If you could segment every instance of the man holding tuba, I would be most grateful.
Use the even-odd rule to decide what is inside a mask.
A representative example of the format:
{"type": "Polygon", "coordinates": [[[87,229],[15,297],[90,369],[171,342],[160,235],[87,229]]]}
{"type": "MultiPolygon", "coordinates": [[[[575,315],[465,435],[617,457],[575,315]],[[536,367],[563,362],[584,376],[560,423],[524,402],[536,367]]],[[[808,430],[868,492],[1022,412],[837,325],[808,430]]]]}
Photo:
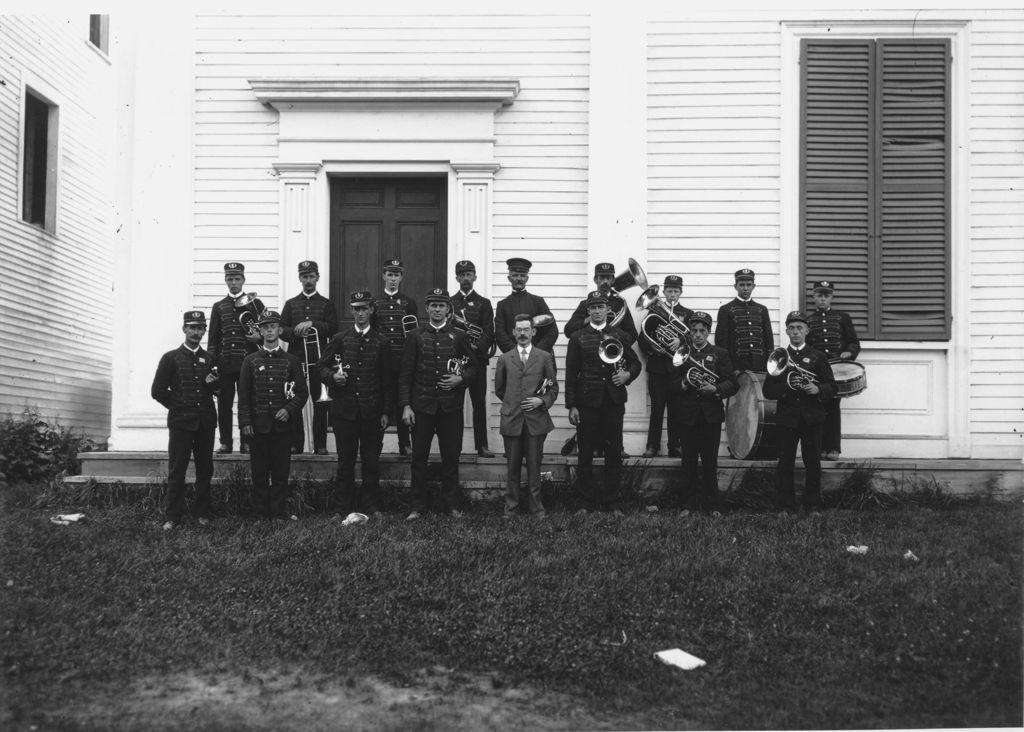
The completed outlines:
{"type": "MultiPolygon", "coordinates": [[[[672,356],[683,343],[679,334],[674,334],[670,325],[666,322],[657,329],[667,336],[673,336],[663,343],[660,337],[656,346],[649,337],[640,337],[639,347],[647,356],[648,387],[651,405],[651,410],[646,449],[642,457],[649,458],[657,456],[660,450],[663,420],[667,406],[668,415],[667,432],[668,457],[680,457],[679,416],[676,411],[678,401],[670,398],[669,392],[672,370],[672,356]]],[[[678,302],[683,288],[682,276],[667,275],[663,287],[665,320],[668,314],[677,317],[685,324],[693,312],[678,302]]],[[[655,317],[662,317],[661,312],[655,317]]]]}
{"type": "Polygon", "coordinates": [[[470,383],[468,389],[472,405],[473,419],[474,445],[478,456],[488,458],[495,457],[488,447],[486,380],[484,375],[495,344],[494,329],[494,313],[490,300],[475,291],[474,284],[477,278],[476,267],[472,261],[463,260],[456,263],[454,273],[461,289],[452,296],[453,324],[467,330],[469,344],[481,371],[481,377],[470,383]]]}
{"type": "MultiPolygon", "coordinates": [[[[214,304],[211,312],[208,342],[208,351],[211,362],[217,370],[220,386],[217,403],[220,444],[216,452],[220,454],[230,454],[233,450],[232,423],[232,411],[242,362],[246,355],[256,352],[263,339],[256,324],[265,307],[254,293],[244,294],[245,266],[238,262],[229,262],[224,264],[224,279],[229,292],[226,297],[214,304]],[[243,318],[250,326],[243,325],[243,318]]],[[[249,439],[242,434],[240,441],[242,454],[249,452],[249,439]]]]}
{"type": "Polygon", "coordinates": [[[633,341],[628,333],[608,323],[608,297],[603,291],[598,290],[590,293],[587,299],[589,322],[569,339],[566,357],[565,392],[570,424],[578,427],[579,443],[578,481],[592,508],[607,510],[618,493],[622,459],[623,421],[627,398],[626,385],[637,377],[642,369],[639,359],[632,349],[633,341]],[[592,464],[595,450],[604,447],[605,461],[605,477],[603,488],[594,483],[592,464]]]}
{"type": "MultiPolygon", "coordinates": [[[[313,414],[312,425],[312,443],[315,454],[327,455],[326,442],[329,403],[317,401],[321,398],[321,385],[315,368],[324,348],[338,330],[337,312],[332,301],[317,291],[317,284],[320,278],[316,261],[305,260],[298,264],[298,275],[302,288],[300,293],[286,301],[281,313],[282,325],[282,338],[288,345],[289,351],[303,362],[307,372],[313,414]]],[[[294,427],[295,431],[292,454],[302,453],[305,445],[305,430],[303,419],[298,419],[294,427]]]]}
{"type": "Polygon", "coordinates": [[[800,311],[792,311],[786,317],[786,331],[791,343],[787,349],[775,349],[767,360],[767,374],[763,388],[764,398],[778,400],[776,412],[779,456],[776,474],[776,482],[782,510],[795,509],[794,470],[796,449],[799,442],[805,470],[805,483],[803,502],[805,509],[814,510],[820,507],[821,475],[820,447],[827,402],[834,397],[836,389],[834,378],[827,356],[806,343],[809,328],[806,316],[800,311]]]}
{"type": "Polygon", "coordinates": [[[449,320],[451,302],[447,290],[436,288],[426,295],[428,322],[409,335],[404,348],[399,379],[399,405],[404,423],[412,430],[412,459],[411,474],[413,509],[406,520],[416,520],[428,507],[428,460],[433,437],[437,435],[442,464],[441,471],[443,509],[455,517],[461,516],[460,508],[462,501],[459,485],[459,459],[462,443],[464,398],[467,384],[479,376],[479,366],[473,355],[464,332],[453,328],[449,320]]]}
{"type": "Polygon", "coordinates": [[[712,320],[708,313],[695,311],[687,319],[692,347],[679,349],[672,361],[670,388],[674,409],[670,409],[670,417],[677,420],[676,429],[680,435],[682,472],[681,490],[684,501],[693,499],[698,509],[715,509],[719,502],[717,461],[724,418],[723,400],[738,392],[739,384],[726,349],[708,344],[712,320]],[[698,479],[698,458],[703,472],[698,479]]]}
{"type": "MultiPolygon", "coordinates": [[[[636,342],[638,336],[637,329],[625,300],[613,287],[616,277],[613,264],[606,262],[595,264],[593,279],[596,288],[604,294],[608,301],[608,318],[610,322],[630,335],[632,342],[636,342]]],[[[589,323],[588,297],[578,303],[576,310],[566,324],[563,331],[567,339],[589,323]]]]}
{"type": "MultiPolygon", "coordinates": [[[[384,282],[384,292],[374,299],[371,322],[374,328],[390,342],[392,351],[392,360],[395,365],[400,363],[408,334],[417,328],[418,307],[414,300],[399,290],[404,274],[404,265],[400,259],[395,258],[384,261],[382,277],[384,282]]],[[[396,424],[399,452],[404,457],[411,455],[409,427],[400,419],[392,419],[396,424]]],[[[395,382],[394,404],[397,404],[397,382],[395,382]]]]}

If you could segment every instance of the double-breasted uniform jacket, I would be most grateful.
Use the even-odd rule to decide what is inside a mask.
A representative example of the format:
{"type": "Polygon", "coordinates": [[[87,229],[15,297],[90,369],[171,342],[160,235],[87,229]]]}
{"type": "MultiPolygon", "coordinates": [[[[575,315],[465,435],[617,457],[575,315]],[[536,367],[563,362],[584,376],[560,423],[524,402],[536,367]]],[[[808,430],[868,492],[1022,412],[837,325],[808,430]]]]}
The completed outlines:
{"type": "Polygon", "coordinates": [[[167,426],[172,429],[197,431],[202,427],[215,428],[217,419],[213,396],[218,390],[216,381],[208,385],[205,380],[213,364],[209,354],[200,347],[194,353],[183,344],[177,348],[164,354],[160,359],[151,389],[151,397],[168,409],[167,426]]]}
{"type": "Polygon", "coordinates": [[[252,426],[255,432],[260,434],[286,432],[291,433],[308,397],[308,390],[302,364],[298,358],[279,347],[271,351],[261,348],[244,359],[239,377],[239,396],[238,419],[240,427],[252,426]],[[289,419],[286,423],[275,420],[276,413],[283,408],[289,412],[289,419]],[[293,391],[293,396],[287,396],[287,383],[293,391]]]}
{"type": "Polygon", "coordinates": [[[714,341],[716,346],[724,348],[729,352],[733,362],[734,369],[742,371],[750,370],[761,372],[766,370],[768,356],[774,348],[774,342],[769,312],[765,306],[751,299],[745,301],[739,298],[735,298],[729,302],[721,306],[718,312],[714,341]]]}
{"type": "Polygon", "coordinates": [[[383,414],[392,414],[394,394],[393,385],[394,374],[390,342],[371,327],[362,335],[354,327],[334,336],[317,365],[320,380],[328,387],[328,393],[332,399],[330,411],[332,417],[350,420],[379,418],[383,414]],[[346,383],[340,386],[332,379],[339,365],[348,366],[346,383]]]}
{"type": "Polygon", "coordinates": [[[482,296],[474,290],[467,295],[460,290],[451,296],[452,306],[452,312],[464,317],[468,323],[481,327],[482,334],[475,344],[475,351],[481,363],[486,364],[489,360],[488,353],[491,346],[495,341],[494,311],[489,299],[482,296]]]}
{"type": "Polygon", "coordinates": [[[808,395],[802,391],[791,389],[788,385],[787,379],[788,369],[777,376],[767,375],[763,387],[764,398],[778,400],[776,411],[776,423],[781,427],[796,428],[802,421],[812,425],[824,423],[825,415],[825,403],[835,396],[836,386],[832,370],[826,355],[806,344],[799,352],[790,345],[787,349],[788,354],[793,363],[808,371],[814,373],[819,383],[820,392],[816,395],[808,395]]]}
{"type": "MultiPolygon", "coordinates": [[[[628,333],[634,342],[638,339],[638,332],[625,299],[616,292],[608,292],[608,300],[609,314],[608,318],[609,322],[613,319],[613,315],[618,313],[621,309],[625,309],[626,313],[622,318],[617,327],[628,333]]],[[[569,339],[577,331],[581,329],[589,323],[589,315],[586,297],[578,303],[572,316],[565,326],[563,332],[569,339]]]]}
{"type": "Polygon", "coordinates": [[[632,348],[633,340],[625,331],[608,325],[600,331],[589,324],[575,333],[569,340],[566,356],[565,397],[566,407],[599,407],[605,403],[624,404],[628,398],[626,386],[615,386],[610,379],[618,366],[603,362],[599,356],[599,347],[602,340],[615,337],[622,343],[626,370],[633,381],[641,372],[641,363],[632,348]]]}
{"type": "Polygon", "coordinates": [[[725,349],[706,343],[704,348],[700,350],[693,348],[690,353],[693,359],[715,374],[718,380],[715,394],[704,394],[694,387],[682,388],[683,380],[690,369],[696,367],[692,362],[676,367],[669,365],[672,371],[669,391],[676,400],[678,417],[683,424],[690,425],[695,424],[698,414],[703,414],[705,421],[712,424],[723,422],[725,418],[723,400],[739,392],[739,384],[728,353],[725,349]]]}
{"type": "MultiPolygon", "coordinates": [[[[494,331],[499,350],[503,353],[515,347],[516,343],[512,334],[515,316],[519,314],[525,314],[533,317],[543,314],[552,315],[543,297],[521,290],[512,292],[505,298],[499,302],[496,308],[494,331]]],[[[553,352],[553,347],[558,337],[557,322],[538,328],[531,344],[544,351],[553,352]]]]}
{"type": "Polygon", "coordinates": [[[242,361],[246,356],[259,350],[259,345],[246,339],[246,332],[240,323],[239,316],[248,309],[255,308],[258,313],[262,313],[266,307],[258,298],[247,308],[235,307],[236,298],[229,295],[212,306],[208,337],[208,351],[214,366],[218,367],[221,374],[236,374],[240,372],[242,361]]]}
{"type": "MultiPolygon", "coordinates": [[[[671,374],[673,369],[672,362],[672,356],[660,353],[648,342],[646,338],[639,338],[639,344],[641,351],[647,354],[647,362],[646,369],[649,374],[671,374]]],[[[673,313],[685,322],[692,315],[693,311],[677,302],[672,308],[673,313]]]]}
{"type": "Polygon", "coordinates": [[[500,355],[496,363],[495,378],[495,394],[502,402],[500,413],[500,434],[512,437],[521,437],[525,423],[528,434],[535,436],[550,433],[555,428],[549,411],[557,397],[558,391],[556,362],[551,353],[532,347],[524,366],[518,347],[500,355]],[[544,401],[541,407],[524,412],[520,406],[522,401],[536,395],[544,401]],[[546,380],[550,380],[543,394],[537,393],[546,380]]]}
{"type": "Polygon", "coordinates": [[[831,308],[824,310],[818,308],[807,317],[809,330],[807,338],[808,344],[825,354],[830,360],[837,360],[842,352],[849,351],[851,360],[855,360],[860,352],[860,342],[849,313],[831,308]]]}
{"type": "Polygon", "coordinates": [[[400,408],[411,405],[415,412],[432,414],[458,412],[463,408],[465,387],[479,375],[480,367],[470,347],[465,333],[454,328],[448,321],[442,328],[436,329],[430,324],[423,325],[407,338],[402,358],[398,394],[400,408]],[[454,389],[446,390],[439,387],[439,381],[449,373],[448,365],[449,359],[469,357],[462,373],[463,382],[454,389]]]}
{"type": "Polygon", "coordinates": [[[401,320],[408,315],[418,316],[418,308],[415,301],[400,291],[392,295],[384,291],[373,299],[374,310],[371,319],[371,325],[376,331],[387,339],[391,345],[394,363],[400,362],[405,343],[407,339],[401,320]]]}
{"type": "Polygon", "coordinates": [[[296,325],[308,320],[316,330],[321,350],[338,331],[338,317],[333,303],[319,292],[315,293],[308,297],[302,292],[286,301],[280,314],[282,330],[281,339],[288,343],[290,352],[304,360],[303,345],[303,338],[295,339],[294,330],[296,325]]]}

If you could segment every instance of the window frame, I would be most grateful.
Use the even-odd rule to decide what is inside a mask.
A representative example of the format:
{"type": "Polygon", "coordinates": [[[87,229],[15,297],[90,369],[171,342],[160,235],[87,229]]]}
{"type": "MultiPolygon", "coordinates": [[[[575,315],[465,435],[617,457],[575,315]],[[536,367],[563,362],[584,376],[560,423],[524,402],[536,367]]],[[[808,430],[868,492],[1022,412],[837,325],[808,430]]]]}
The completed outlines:
{"type": "Polygon", "coordinates": [[[22,85],[21,116],[19,128],[18,175],[18,220],[25,225],[52,235],[57,235],[58,224],[60,165],[60,105],[46,85],[35,80],[25,79],[22,85]],[[44,191],[43,218],[41,223],[25,217],[25,209],[30,192],[26,190],[27,160],[29,101],[30,97],[47,106],[47,136],[45,148],[46,164],[46,181],[44,191]]]}

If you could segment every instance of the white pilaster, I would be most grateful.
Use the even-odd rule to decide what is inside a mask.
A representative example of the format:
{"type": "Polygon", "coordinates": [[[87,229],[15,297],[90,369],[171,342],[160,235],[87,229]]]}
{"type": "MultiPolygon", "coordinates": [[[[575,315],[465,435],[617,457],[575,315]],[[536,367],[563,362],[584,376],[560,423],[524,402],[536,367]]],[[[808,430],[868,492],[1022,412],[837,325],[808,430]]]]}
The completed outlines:
{"type": "Polygon", "coordinates": [[[491,283],[491,264],[490,249],[494,175],[501,166],[496,163],[466,163],[452,162],[455,175],[457,201],[453,202],[458,215],[456,230],[448,232],[452,240],[449,247],[453,261],[448,264],[465,259],[473,261],[476,266],[478,276],[476,289],[486,297],[490,297],[491,283]]]}
{"type": "MultiPolygon", "coordinates": [[[[326,264],[328,255],[327,249],[320,251],[321,247],[313,235],[314,224],[312,214],[313,188],[322,167],[322,163],[299,163],[281,162],[274,165],[281,182],[281,240],[279,270],[279,301],[274,305],[279,311],[292,290],[297,290],[297,265],[300,261],[311,259],[326,264]]],[[[329,278],[324,278],[318,286],[321,293],[327,293],[329,288],[329,278]]]]}

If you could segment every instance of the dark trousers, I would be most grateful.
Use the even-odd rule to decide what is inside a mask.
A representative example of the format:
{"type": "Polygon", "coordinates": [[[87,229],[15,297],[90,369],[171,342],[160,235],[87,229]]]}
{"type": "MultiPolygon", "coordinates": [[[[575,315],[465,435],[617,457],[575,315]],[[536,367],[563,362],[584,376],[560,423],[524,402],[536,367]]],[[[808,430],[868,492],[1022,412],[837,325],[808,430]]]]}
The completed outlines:
{"type": "Polygon", "coordinates": [[[648,373],[648,384],[651,406],[651,410],[647,441],[647,448],[659,451],[661,442],[663,421],[667,407],[668,416],[667,435],[667,446],[669,450],[680,446],[680,434],[677,426],[678,420],[678,406],[675,400],[669,397],[669,388],[670,378],[669,374],[648,373]]]}
{"type": "MultiPolygon", "coordinates": [[[[317,402],[322,393],[323,386],[319,379],[310,379],[310,397],[305,408],[313,408],[313,420],[312,425],[314,450],[326,448],[326,442],[327,428],[330,404],[317,402]]],[[[305,448],[305,413],[295,423],[293,447],[302,452],[305,448]]]]}
{"type": "Polygon", "coordinates": [[[546,513],[541,501],[541,478],[540,474],[546,434],[530,435],[524,422],[523,430],[520,436],[503,436],[507,465],[507,482],[505,506],[505,513],[513,513],[524,507],[520,497],[520,487],[523,457],[526,458],[528,489],[526,506],[531,514],[542,517],[546,513]]]}
{"type": "MultiPolygon", "coordinates": [[[[474,446],[476,450],[488,447],[487,416],[487,379],[482,375],[469,384],[467,388],[472,406],[472,418],[474,437],[474,446]]],[[[486,373],[487,363],[481,360],[478,365],[483,373],[486,373]]]]}
{"type": "MultiPolygon", "coordinates": [[[[232,429],[233,425],[233,409],[239,373],[227,374],[221,373],[219,377],[219,392],[217,398],[217,406],[220,443],[233,447],[232,429]]],[[[245,445],[249,442],[248,438],[241,437],[240,442],[245,445]]]]}
{"type": "Polygon", "coordinates": [[[332,420],[336,441],[338,460],[338,471],[333,498],[334,510],[345,515],[357,511],[368,514],[379,510],[379,491],[380,457],[382,448],[383,434],[380,425],[380,416],[365,417],[360,414],[355,420],[336,418],[332,420]],[[362,475],[361,486],[357,487],[355,479],[355,465],[358,454],[362,461],[362,475]]]}
{"type": "Polygon", "coordinates": [[[421,512],[427,510],[430,500],[428,481],[428,465],[430,450],[434,435],[437,435],[442,464],[441,471],[441,501],[443,510],[454,510],[461,506],[461,495],[459,487],[459,458],[461,451],[463,424],[462,410],[453,412],[434,414],[415,412],[415,423],[412,429],[412,452],[411,479],[414,510],[421,512]]]}
{"type": "MultiPolygon", "coordinates": [[[[396,425],[397,434],[399,447],[405,446],[410,447],[410,429],[401,418],[403,409],[400,405],[391,416],[391,423],[396,425]]],[[[393,388],[393,403],[397,405],[399,397],[399,387],[396,378],[393,388]]],[[[397,363],[401,361],[400,353],[397,363]]]]}
{"type": "Polygon", "coordinates": [[[618,493],[621,475],[624,405],[607,401],[599,407],[578,407],[580,418],[578,429],[578,478],[586,500],[593,508],[608,509],[618,493]],[[605,465],[603,486],[600,481],[595,481],[592,467],[594,451],[603,448],[605,465]]]}
{"type": "Polygon", "coordinates": [[[699,508],[712,508],[717,505],[719,498],[717,470],[718,453],[721,437],[722,422],[708,422],[703,412],[698,411],[695,424],[679,424],[679,430],[682,441],[681,458],[683,499],[688,501],[693,500],[699,508]],[[700,462],[701,470],[698,478],[698,458],[700,462]]]}
{"type": "Polygon", "coordinates": [[[824,403],[826,413],[825,420],[822,426],[822,433],[821,448],[825,453],[834,451],[841,453],[841,399],[835,398],[824,403]]]}
{"type": "Polygon", "coordinates": [[[805,470],[805,484],[803,496],[803,505],[810,507],[820,506],[821,498],[821,424],[812,425],[802,421],[797,427],[788,427],[778,426],[777,433],[779,456],[776,473],[777,488],[782,506],[788,508],[795,507],[794,469],[797,445],[799,441],[805,470]]]}
{"type": "Polygon", "coordinates": [[[214,426],[210,424],[194,431],[174,428],[169,429],[167,494],[165,504],[165,515],[168,520],[179,521],[185,513],[185,477],[190,458],[194,459],[195,469],[195,486],[197,499],[194,508],[194,514],[200,517],[207,517],[210,512],[210,488],[213,471],[213,450],[215,434],[214,426]]]}
{"type": "Polygon", "coordinates": [[[291,432],[286,432],[255,433],[250,441],[251,450],[250,455],[251,472],[254,490],[253,503],[256,514],[270,518],[287,517],[286,508],[291,457],[291,432]]]}

